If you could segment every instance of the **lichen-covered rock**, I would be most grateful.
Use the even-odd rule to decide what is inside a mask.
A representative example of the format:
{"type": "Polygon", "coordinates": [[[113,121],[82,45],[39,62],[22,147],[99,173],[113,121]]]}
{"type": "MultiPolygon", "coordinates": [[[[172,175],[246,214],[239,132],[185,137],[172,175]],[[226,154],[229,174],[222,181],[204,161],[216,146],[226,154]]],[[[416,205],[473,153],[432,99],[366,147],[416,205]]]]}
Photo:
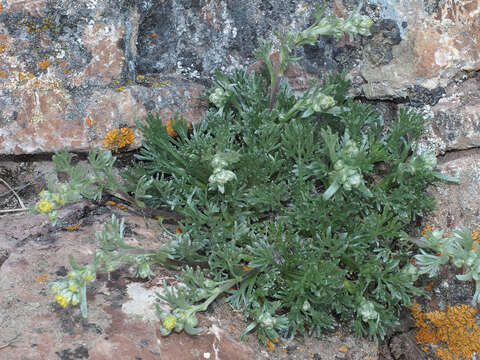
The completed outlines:
{"type": "Polygon", "coordinates": [[[447,87],[444,97],[434,106],[430,110],[430,126],[427,138],[431,143],[435,144],[434,148],[440,153],[451,150],[459,150],[472,148],[480,146],[480,78],[473,73],[468,73],[474,75],[467,79],[462,79],[461,83],[453,83],[447,87]]]}
{"type": "MultiPolygon", "coordinates": [[[[159,112],[165,122],[176,112],[182,113],[192,122],[202,119],[206,106],[200,95],[213,78],[216,69],[229,71],[237,67],[252,65],[258,38],[271,38],[273,34],[304,29],[312,22],[316,0],[295,1],[273,0],[219,1],[203,0],[21,0],[5,0],[0,13],[0,154],[51,152],[64,147],[80,152],[99,144],[107,131],[119,126],[135,127],[135,121],[144,117],[148,111],[159,112]]],[[[461,2],[372,0],[325,0],[326,12],[345,18],[361,4],[361,11],[374,19],[370,37],[343,38],[337,41],[331,36],[322,36],[315,45],[298,49],[300,61],[295,71],[285,74],[297,90],[304,90],[311,78],[322,78],[329,72],[346,71],[352,80],[352,94],[375,100],[385,99],[408,103],[419,108],[425,105],[433,106],[445,96],[445,88],[457,77],[468,71],[480,69],[480,21],[478,1],[470,0],[461,2]]],[[[439,115],[438,126],[449,126],[453,121],[439,115]]],[[[139,147],[139,140],[130,147],[139,147]]]]}
{"type": "MultiPolygon", "coordinates": [[[[65,309],[56,303],[49,286],[50,282],[67,275],[70,268],[68,264],[68,254],[72,254],[79,263],[90,262],[96,245],[94,233],[111,217],[107,208],[98,208],[85,201],[65,207],[62,211],[66,223],[56,228],[45,224],[45,215],[22,215],[0,218],[0,227],[6,231],[0,234],[0,307],[6,311],[0,312],[0,358],[4,360],[31,359],[82,359],[103,360],[126,359],[163,360],[213,359],[254,360],[256,356],[248,345],[232,338],[227,333],[205,317],[201,317],[199,325],[205,328],[203,335],[191,336],[182,333],[164,339],[160,334],[160,323],[157,318],[154,304],[158,302],[156,292],[162,291],[162,281],[173,278],[164,270],[162,275],[148,283],[132,282],[125,271],[99,275],[96,282],[89,287],[87,294],[89,305],[89,315],[86,320],[81,317],[78,307],[65,309]],[[66,226],[80,222],[81,224],[76,231],[67,230],[66,226]],[[133,311],[130,303],[137,303],[133,311]],[[139,303],[139,299],[148,300],[139,303]]],[[[129,242],[155,248],[161,244],[162,232],[157,222],[123,213],[117,215],[124,216],[129,242]]]]}
{"type": "Polygon", "coordinates": [[[437,202],[437,208],[423,218],[424,225],[430,225],[437,229],[450,233],[455,229],[465,226],[478,228],[479,224],[478,218],[480,214],[480,169],[478,165],[480,162],[480,152],[477,148],[465,151],[449,153],[443,157],[439,163],[438,170],[455,177],[459,180],[458,184],[454,183],[440,182],[436,186],[431,188],[430,192],[437,202]]]}
{"type": "MultiPolygon", "coordinates": [[[[139,15],[135,4],[108,0],[60,1],[40,1],[29,0],[6,2],[0,13],[0,90],[0,154],[14,154],[52,152],[65,147],[75,151],[87,150],[92,146],[101,146],[103,137],[109,130],[123,126],[135,128],[136,121],[144,118],[150,110],[165,116],[164,122],[176,112],[184,113],[189,120],[195,122],[201,118],[205,105],[200,99],[204,86],[194,82],[187,83],[174,72],[168,76],[160,74],[146,75],[136,74],[135,67],[136,41],[139,28],[139,15]]],[[[131,147],[139,147],[138,139],[131,147]]]]}
{"type": "Polygon", "coordinates": [[[240,335],[249,324],[243,318],[232,312],[231,306],[223,300],[215,302],[207,312],[199,314],[199,324],[204,330],[201,334],[192,336],[182,332],[163,337],[160,332],[161,324],[157,316],[155,304],[161,304],[156,294],[164,292],[163,283],[175,281],[178,272],[159,266],[154,266],[155,274],[149,281],[138,279],[134,272],[125,267],[108,275],[102,271],[98,271],[96,280],[87,285],[88,318],[82,318],[78,306],[63,308],[55,302],[49,283],[64,277],[71,271],[67,255],[72,254],[79,264],[91,263],[97,243],[95,235],[111,217],[111,212],[125,219],[125,240],[130,244],[152,249],[157,248],[171,236],[154,220],[135,215],[111,206],[99,206],[87,200],[68,205],[61,210],[62,221],[55,228],[45,222],[45,215],[16,215],[0,218],[0,308],[5,311],[0,311],[0,359],[5,360],[32,359],[85,359],[98,360],[133,359],[156,360],[197,360],[201,359],[220,360],[303,360],[307,358],[332,358],[339,357],[353,360],[376,359],[377,348],[374,342],[354,337],[349,331],[326,334],[320,339],[313,337],[296,337],[292,339],[281,339],[274,349],[267,350],[254,333],[247,334],[247,341],[239,341],[240,335]]]}
{"type": "Polygon", "coordinates": [[[438,87],[446,87],[456,75],[463,71],[480,70],[480,18],[479,14],[480,4],[476,0],[456,2],[444,1],[411,1],[376,0],[369,3],[377,7],[381,17],[389,19],[388,23],[381,22],[374,27],[373,41],[365,49],[366,60],[362,65],[361,73],[366,82],[362,87],[366,98],[382,99],[407,98],[417,101],[415,86],[420,86],[430,91],[439,92],[438,87]]]}

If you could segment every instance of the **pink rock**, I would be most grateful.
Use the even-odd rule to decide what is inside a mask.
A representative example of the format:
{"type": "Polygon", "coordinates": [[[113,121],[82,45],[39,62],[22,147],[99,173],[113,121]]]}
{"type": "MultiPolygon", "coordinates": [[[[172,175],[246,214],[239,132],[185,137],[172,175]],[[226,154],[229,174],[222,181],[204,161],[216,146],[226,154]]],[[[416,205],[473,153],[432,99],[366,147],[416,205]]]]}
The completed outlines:
{"type": "MultiPolygon", "coordinates": [[[[151,284],[161,284],[163,277],[170,276],[164,271],[156,278],[147,283],[134,283],[126,269],[112,273],[110,281],[105,274],[99,273],[98,279],[86,289],[89,303],[89,317],[83,320],[78,307],[63,308],[55,302],[48,283],[66,275],[69,270],[68,254],[72,254],[80,265],[90,261],[96,246],[95,234],[111,216],[107,208],[96,208],[87,202],[80,202],[62,212],[66,223],[76,221],[80,213],[91,212],[96,214],[82,219],[84,223],[75,231],[65,231],[62,225],[56,228],[40,223],[46,219],[44,215],[24,216],[9,217],[10,222],[0,217],[0,225],[5,225],[7,234],[19,239],[15,245],[0,241],[0,245],[7,246],[10,252],[7,259],[0,266],[0,326],[0,346],[10,343],[0,349],[1,360],[36,359],[79,359],[102,360],[132,359],[153,360],[225,359],[234,360],[256,359],[254,353],[247,345],[232,338],[206,318],[201,316],[200,325],[206,329],[202,335],[191,336],[184,333],[174,334],[166,338],[161,336],[159,330],[160,323],[155,314],[156,288],[150,289],[151,284]],[[142,302],[143,293],[151,293],[151,302],[142,302]],[[127,304],[137,304],[133,311],[127,304]],[[32,222],[28,227],[27,218],[32,222]]],[[[134,241],[150,248],[161,245],[161,230],[156,222],[137,216],[131,216],[121,210],[117,216],[125,216],[125,223],[133,236],[126,237],[126,241],[134,241]]]]}

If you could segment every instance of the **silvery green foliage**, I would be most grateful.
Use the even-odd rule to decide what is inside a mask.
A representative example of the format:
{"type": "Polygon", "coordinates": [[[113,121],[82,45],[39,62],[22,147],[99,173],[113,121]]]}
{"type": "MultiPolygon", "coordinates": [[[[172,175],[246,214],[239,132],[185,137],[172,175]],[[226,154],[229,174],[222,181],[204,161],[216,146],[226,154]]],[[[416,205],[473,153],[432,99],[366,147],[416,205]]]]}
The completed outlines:
{"type": "Polygon", "coordinates": [[[58,303],[64,307],[70,304],[80,306],[83,318],[88,316],[88,309],[86,295],[86,280],[94,280],[98,271],[112,272],[125,265],[132,265],[136,266],[137,274],[140,278],[149,278],[153,275],[150,265],[157,262],[165,263],[168,256],[170,255],[171,249],[169,245],[164,245],[157,249],[152,250],[141,248],[127,244],[124,240],[124,220],[118,220],[115,215],[112,215],[111,221],[105,224],[103,229],[96,232],[95,236],[101,242],[96,250],[91,264],[83,266],[77,265],[70,255],[70,263],[72,267],[72,271],[65,277],[58,280],[50,284],[58,303]]]}
{"type": "MultiPolygon", "coordinates": [[[[154,180],[147,205],[158,208],[165,207],[183,215],[182,228],[185,232],[176,238],[174,247],[174,258],[192,261],[207,260],[210,267],[205,272],[215,281],[240,280],[227,290],[229,302],[250,320],[247,331],[256,331],[262,341],[277,335],[291,336],[299,332],[320,334],[322,330],[332,328],[338,319],[349,322],[357,333],[381,338],[395,324],[401,307],[409,305],[410,296],[423,292],[414,285],[417,277],[409,263],[410,251],[405,230],[410,222],[432,207],[434,202],[425,195],[426,186],[440,177],[429,155],[413,155],[424,121],[421,115],[402,109],[390,128],[385,131],[381,118],[370,106],[346,98],[347,84],[342,76],[334,76],[307,94],[324,94],[334,99],[337,110],[332,112],[330,107],[305,117],[298,104],[307,103],[309,99],[295,97],[285,85],[280,86],[272,110],[270,106],[268,79],[258,74],[239,71],[230,75],[220,74],[217,86],[231,91],[231,96],[220,110],[214,103],[203,122],[195,125],[191,134],[185,132],[174,139],[170,138],[156,116],[150,116],[142,128],[146,141],[138,156],[142,162],[131,168],[135,176],[149,176],[154,180]],[[234,174],[222,180],[213,177],[223,169],[234,174]]],[[[160,312],[165,334],[175,330],[174,319],[182,319],[186,306],[176,302],[170,312],[160,312]]],[[[196,293],[209,293],[208,287],[186,285],[178,290],[179,296],[194,298],[196,293]]],[[[188,306],[201,305],[192,300],[188,306]]]]}
{"type": "Polygon", "coordinates": [[[161,332],[164,336],[169,335],[172,331],[179,332],[184,331],[191,335],[199,334],[203,330],[200,328],[196,328],[198,321],[196,314],[206,310],[211,303],[221,294],[242,281],[243,277],[234,278],[223,281],[214,281],[205,277],[202,271],[198,267],[195,271],[192,267],[188,266],[184,268],[183,276],[176,285],[170,286],[164,283],[165,295],[157,294],[166,304],[172,310],[167,310],[163,307],[157,304],[157,310],[159,317],[162,322],[161,332]]]}
{"type": "Polygon", "coordinates": [[[472,240],[472,233],[469,229],[465,228],[454,232],[452,236],[445,235],[443,231],[435,230],[432,232],[428,231],[427,234],[420,239],[419,244],[422,247],[419,254],[415,256],[415,262],[419,269],[419,274],[428,274],[431,278],[436,274],[441,266],[447,264],[451,261],[456,267],[465,269],[464,274],[456,275],[457,279],[464,281],[474,280],[476,285],[475,293],[472,299],[472,305],[475,306],[480,302],[480,244],[472,240]]]}
{"type": "MultiPolygon", "coordinates": [[[[280,46],[279,63],[277,69],[273,64],[270,57],[272,53],[273,42],[269,40],[259,40],[260,45],[255,54],[257,58],[263,60],[267,68],[270,79],[270,107],[272,108],[275,102],[279,84],[288,65],[297,61],[298,57],[294,55],[294,50],[299,47],[305,45],[315,45],[320,35],[334,35],[337,39],[347,33],[351,38],[357,34],[366,36],[370,34],[369,30],[373,22],[369,17],[359,14],[359,8],[346,19],[339,18],[335,16],[324,16],[324,10],[317,5],[317,9],[314,23],[308,28],[300,32],[290,32],[284,35],[276,35],[280,41],[280,46]]],[[[314,112],[318,112],[326,109],[334,105],[334,101],[325,94],[316,93],[317,96],[308,96],[308,102],[302,102],[300,107],[304,112],[303,114],[305,118],[314,112]]],[[[214,90],[214,100],[220,98],[221,92],[217,90],[214,90]]]]}
{"type": "Polygon", "coordinates": [[[32,210],[36,212],[46,213],[50,220],[54,225],[59,221],[58,217],[57,210],[67,203],[74,202],[84,198],[96,200],[100,200],[104,191],[109,190],[119,194],[132,204],[144,209],[145,205],[144,200],[149,198],[150,195],[146,194],[146,190],[150,187],[153,181],[145,177],[137,179],[134,191],[134,196],[130,197],[126,192],[125,187],[120,183],[120,179],[114,172],[114,164],[116,159],[110,150],[106,150],[92,149],[89,153],[88,160],[88,164],[79,163],[72,166],[73,155],[65,149],[56,153],[52,159],[56,166],[57,173],[66,173],[69,177],[68,183],[60,183],[55,185],[50,181],[47,190],[42,190],[40,194],[40,200],[32,210]]]}
{"type": "MultiPolygon", "coordinates": [[[[320,335],[324,329],[331,329],[340,321],[351,324],[356,334],[383,338],[388,330],[395,326],[400,308],[410,305],[410,296],[423,292],[414,285],[417,275],[410,265],[411,248],[405,232],[411,222],[433,207],[433,200],[425,195],[426,186],[443,176],[435,170],[435,159],[430,155],[416,155],[415,145],[422,132],[424,120],[420,114],[404,109],[400,110],[397,118],[386,130],[381,116],[370,106],[347,98],[349,84],[343,75],[333,75],[320,83],[315,83],[298,98],[281,79],[287,66],[295,60],[294,51],[297,46],[315,43],[319,35],[367,34],[371,21],[357,13],[347,19],[325,18],[318,12],[314,24],[303,32],[280,36],[280,57],[278,67],[274,67],[270,59],[273,44],[269,41],[261,42],[257,54],[267,68],[263,74],[238,70],[230,74],[217,73],[214,89],[208,94],[212,105],[203,121],[188,129],[185,121],[171,121],[177,136],[171,137],[159,117],[151,114],[140,125],[145,141],[134,162],[124,176],[123,194],[133,199],[133,193],[141,193],[141,203],[131,203],[182,215],[182,232],[157,252],[130,247],[122,242],[122,223],[114,219],[98,236],[102,243],[95,256],[96,269],[113,270],[123,263],[138,264],[140,276],[149,276],[151,264],[177,262],[201,264],[203,270],[185,267],[177,286],[167,286],[162,299],[170,305],[169,311],[160,306],[158,310],[164,336],[176,330],[198,333],[196,315],[221,294],[250,322],[245,332],[256,330],[261,341],[305,332],[320,335]]],[[[116,185],[109,176],[112,162],[107,154],[101,154],[94,172],[108,184],[95,184],[102,189],[116,185]]],[[[67,158],[64,167],[71,177],[82,178],[71,166],[67,158]]],[[[93,194],[101,194],[101,190],[92,188],[93,194]]]]}

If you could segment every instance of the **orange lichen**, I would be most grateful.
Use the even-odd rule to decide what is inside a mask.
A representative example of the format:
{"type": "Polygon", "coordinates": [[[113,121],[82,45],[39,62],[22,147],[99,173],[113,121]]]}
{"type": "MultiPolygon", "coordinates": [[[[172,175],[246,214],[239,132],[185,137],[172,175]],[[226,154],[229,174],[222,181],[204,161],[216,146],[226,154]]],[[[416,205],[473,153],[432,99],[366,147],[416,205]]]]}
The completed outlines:
{"type": "Polygon", "coordinates": [[[476,249],[475,244],[480,244],[480,231],[477,229],[473,229],[471,234],[473,242],[472,245],[472,250],[474,250],[476,249]]]}
{"type": "Polygon", "coordinates": [[[6,72],[2,71],[0,71],[0,78],[6,79],[8,76],[6,72]]]}
{"type": "Polygon", "coordinates": [[[128,210],[126,209],[128,208],[124,205],[122,204],[118,204],[117,202],[116,206],[120,209],[124,211],[128,210]]]}
{"type": "Polygon", "coordinates": [[[242,268],[242,270],[247,271],[251,270],[252,268],[246,265],[243,265],[242,268]]]}
{"type": "Polygon", "coordinates": [[[422,232],[422,236],[426,236],[428,233],[432,233],[434,229],[433,226],[429,225],[427,225],[423,228],[422,232]]]}
{"type": "Polygon", "coordinates": [[[0,52],[4,52],[5,48],[5,46],[4,45],[0,45],[0,52]]]}
{"type": "Polygon", "coordinates": [[[118,151],[118,149],[125,147],[130,144],[135,140],[134,131],[129,128],[125,127],[120,129],[114,129],[110,131],[106,134],[104,139],[103,146],[108,149],[118,151]]]}
{"type": "Polygon", "coordinates": [[[181,234],[183,232],[181,227],[179,226],[177,226],[175,232],[177,234],[181,234]]]}
{"type": "Polygon", "coordinates": [[[43,70],[45,70],[49,67],[49,63],[48,60],[44,59],[44,60],[38,62],[38,66],[43,70]]]}
{"type": "Polygon", "coordinates": [[[476,229],[473,229],[472,232],[472,237],[473,241],[478,242],[480,243],[480,230],[476,229]]]}
{"type": "MultiPolygon", "coordinates": [[[[444,311],[434,311],[423,314],[420,304],[414,303],[409,308],[414,319],[417,329],[416,338],[419,345],[436,344],[438,347],[434,354],[442,360],[457,360],[460,358],[469,358],[475,353],[480,351],[480,329],[476,322],[475,316],[478,311],[471,306],[463,304],[449,307],[444,311]]],[[[421,349],[425,351],[425,346],[421,349]]]]}
{"type": "Polygon", "coordinates": [[[79,229],[79,228],[83,223],[83,221],[81,221],[77,223],[70,226],[65,227],[65,230],[70,231],[75,231],[79,229]]]}
{"type": "Polygon", "coordinates": [[[152,33],[150,36],[151,39],[155,38],[156,36],[157,38],[157,34],[156,33],[152,33]]]}
{"type": "Polygon", "coordinates": [[[96,124],[98,122],[95,120],[91,120],[93,119],[89,116],[86,120],[86,123],[87,127],[90,127],[96,124]]]}
{"type": "Polygon", "coordinates": [[[27,79],[27,75],[26,77],[23,73],[19,72],[21,73],[18,73],[18,80],[21,81],[25,80],[27,79]]]}
{"type": "Polygon", "coordinates": [[[339,350],[344,353],[345,353],[349,350],[348,349],[345,345],[341,345],[343,346],[340,346],[339,350]]]}
{"type": "Polygon", "coordinates": [[[39,274],[36,278],[37,282],[43,283],[44,282],[45,282],[48,276],[48,273],[41,273],[43,274],[39,274]]]}
{"type": "Polygon", "coordinates": [[[273,342],[268,338],[266,339],[267,349],[267,350],[271,350],[270,351],[275,349],[275,346],[273,342]]]}
{"type": "Polygon", "coordinates": [[[434,281],[432,280],[425,286],[425,290],[427,291],[431,291],[434,284],[434,281]]]}
{"type": "MultiPolygon", "coordinates": [[[[175,118],[170,118],[167,122],[165,126],[166,126],[166,129],[169,136],[173,138],[178,136],[178,134],[175,130],[173,125],[176,123],[177,119],[175,118]]],[[[192,128],[192,124],[188,122],[187,123],[187,128],[190,129],[192,128]]],[[[181,118],[182,122],[184,122],[183,118],[182,120],[181,118]]]]}

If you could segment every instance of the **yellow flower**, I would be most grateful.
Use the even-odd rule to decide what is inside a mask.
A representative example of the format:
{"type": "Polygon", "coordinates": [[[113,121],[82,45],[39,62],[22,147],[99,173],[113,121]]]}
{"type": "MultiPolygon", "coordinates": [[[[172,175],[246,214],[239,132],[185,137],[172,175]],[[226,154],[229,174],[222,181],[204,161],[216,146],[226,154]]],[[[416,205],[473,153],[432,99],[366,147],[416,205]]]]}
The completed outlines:
{"type": "Polygon", "coordinates": [[[58,303],[63,307],[65,308],[68,304],[68,300],[63,296],[59,294],[55,298],[58,303]]]}
{"type": "Polygon", "coordinates": [[[73,292],[76,292],[78,289],[76,285],[72,283],[69,287],[68,289],[73,292]]]}
{"type": "Polygon", "coordinates": [[[37,205],[38,210],[42,213],[46,213],[49,212],[53,204],[46,200],[41,200],[37,205]]]}
{"type": "Polygon", "coordinates": [[[173,316],[169,316],[164,319],[163,324],[164,327],[169,330],[174,328],[176,322],[176,318],[173,316]]]}
{"type": "Polygon", "coordinates": [[[86,274],[85,276],[84,274],[84,279],[89,281],[93,279],[93,276],[90,274],[86,274]]]}
{"type": "Polygon", "coordinates": [[[53,194],[53,197],[56,202],[61,205],[63,205],[65,202],[65,200],[61,198],[58,194],[53,194]]]}

